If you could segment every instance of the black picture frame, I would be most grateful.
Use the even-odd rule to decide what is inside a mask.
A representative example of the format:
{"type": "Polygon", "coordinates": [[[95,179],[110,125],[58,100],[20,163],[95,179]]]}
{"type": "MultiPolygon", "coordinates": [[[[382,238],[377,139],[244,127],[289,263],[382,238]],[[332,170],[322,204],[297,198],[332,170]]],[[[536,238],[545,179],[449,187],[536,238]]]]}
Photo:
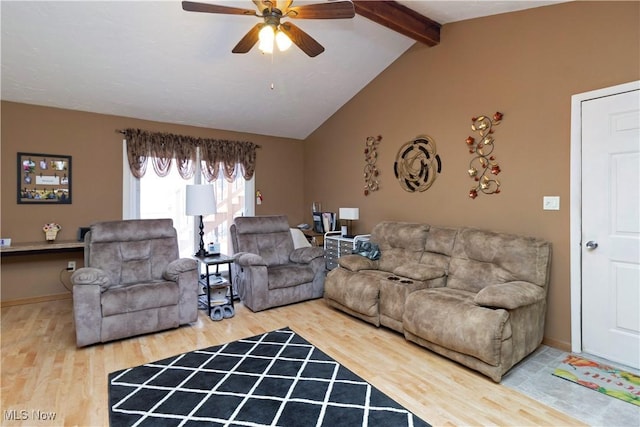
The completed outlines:
{"type": "Polygon", "coordinates": [[[17,204],[72,204],[72,157],[65,155],[17,152],[17,204]]]}

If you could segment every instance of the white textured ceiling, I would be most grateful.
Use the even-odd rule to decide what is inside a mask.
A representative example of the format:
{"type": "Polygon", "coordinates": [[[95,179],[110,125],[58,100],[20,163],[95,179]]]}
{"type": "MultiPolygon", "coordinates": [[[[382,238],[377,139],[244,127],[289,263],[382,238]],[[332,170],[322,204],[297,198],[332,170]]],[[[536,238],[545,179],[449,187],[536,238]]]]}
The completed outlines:
{"type": "MultiPolygon", "coordinates": [[[[244,34],[259,21],[257,17],[184,12],[179,1],[1,1],[1,96],[3,100],[166,122],[284,137],[304,139],[412,45],[414,41],[357,15],[353,20],[296,20],[296,24],[324,46],[326,51],[313,59],[294,46],[284,53],[277,52],[272,56],[261,54],[255,46],[248,54],[232,54],[231,50],[244,34]]],[[[401,1],[399,2],[442,24],[482,16],[556,3],[551,1],[401,1]]],[[[209,3],[253,9],[251,1],[210,0],[209,3]]],[[[295,5],[310,3],[296,0],[295,5]]]]}

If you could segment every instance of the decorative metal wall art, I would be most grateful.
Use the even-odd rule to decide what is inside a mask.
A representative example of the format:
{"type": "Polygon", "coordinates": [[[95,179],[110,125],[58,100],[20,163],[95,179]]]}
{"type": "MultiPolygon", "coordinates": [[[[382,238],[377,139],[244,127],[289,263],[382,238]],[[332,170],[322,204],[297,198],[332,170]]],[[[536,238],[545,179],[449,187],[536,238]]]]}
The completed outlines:
{"type": "Polygon", "coordinates": [[[371,192],[379,190],[379,180],[378,182],[379,171],[376,166],[377,158],[377,146],[383,137],[379,135],[376,137],[371,136],[367,137],[364,151],[365,157],[364,178],[365,182],[364,189],[364,195],[368,196],[371,192]]]}
{"type": "Polygon", "coordinates": [[[495,178],[501,171],[500,167],[492,154],[494,150],[493,126],[499,125],[503,117],[503,113],[497,112],[490,118],[486,116],[473,117],[471,129],[481,135],[478,141],[470,135],[465,141],[469,149],[469,153],[475,154],[469,164],[468,175],[476,182],[475,186],[471,188],[468,194],[470,198],[475,199],[479,193],[490,194],[496,194],[500,193],[500,182],[495,178]]]}
{"type": "Polygon", "coordinates": [[[427,136],[418,136],[413,140],[406,143],[399,149],[394,166],[394,173],[404,191],[413,192],[423,192],[431,187],[442,167],[440,158],[436,151],[436,146],[434,140],[427,136]]]}

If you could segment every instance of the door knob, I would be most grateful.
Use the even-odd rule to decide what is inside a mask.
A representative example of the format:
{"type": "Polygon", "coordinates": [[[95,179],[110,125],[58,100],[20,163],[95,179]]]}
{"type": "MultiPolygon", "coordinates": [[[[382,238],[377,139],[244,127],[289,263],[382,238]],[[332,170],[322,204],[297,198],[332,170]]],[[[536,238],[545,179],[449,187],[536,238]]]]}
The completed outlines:
{"type": "Polygon", "coordinates": [[[585,246],[586,246],[587,249],[592,250],[596,249],[598,247],[598,243],[594,241],[588,241],[585,246]]]}

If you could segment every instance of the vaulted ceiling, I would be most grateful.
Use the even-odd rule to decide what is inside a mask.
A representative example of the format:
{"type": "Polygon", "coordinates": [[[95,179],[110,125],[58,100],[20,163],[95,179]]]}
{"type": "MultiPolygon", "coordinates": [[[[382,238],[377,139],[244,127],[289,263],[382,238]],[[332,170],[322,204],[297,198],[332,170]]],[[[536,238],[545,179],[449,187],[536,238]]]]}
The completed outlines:
{"type": "MultiPolygon", "coordinates": [[[[416,42],[431,46],[438,45],[441,25],[465,19],[547,5],[558,1],[353,1],[357,15],[352,19],[324,20],[299,20],[295,23],[325,47],[325,52],[311,59],[296,47],[267,56],[255,48],[245,54],[232,54],[231,49],[256,22],[254,17],[185,12],[178,1],[121,1],[107,2],[85,1],[4,1],[0,2],[2,41],[2,77],[1,96],[4,100],[212,128],[304,139],[416,42]]],[[[254,4],[248,0],[213,0],[208,2],[234,7],[251,8],[254,4]]],[[[295,1],[295,6],[320,2],[295,1]]]]}

